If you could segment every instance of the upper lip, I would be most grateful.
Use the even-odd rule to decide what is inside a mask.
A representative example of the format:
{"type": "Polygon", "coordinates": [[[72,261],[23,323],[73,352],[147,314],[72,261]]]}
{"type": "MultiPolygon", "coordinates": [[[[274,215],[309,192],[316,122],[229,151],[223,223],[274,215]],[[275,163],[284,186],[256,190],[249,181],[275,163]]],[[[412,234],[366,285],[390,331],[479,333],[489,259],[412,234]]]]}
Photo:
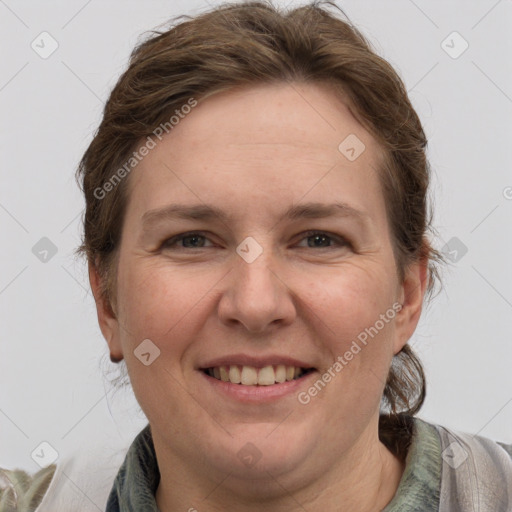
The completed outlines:
{"type": "Polygon", "coordinates": [[[233,354],[231,355],[223,356],[208,360],[203,363],[199,364],[199,369],[204,369],[217,367],[234,365],[243,366],[251,366],[257,368],[262,368],[266,366],[274,366],[278,365],[291,366],[308,369],[313,368],[313,365],[303,361],[286,356],[280,355],[254,356],[246,354],[233,354]]]}

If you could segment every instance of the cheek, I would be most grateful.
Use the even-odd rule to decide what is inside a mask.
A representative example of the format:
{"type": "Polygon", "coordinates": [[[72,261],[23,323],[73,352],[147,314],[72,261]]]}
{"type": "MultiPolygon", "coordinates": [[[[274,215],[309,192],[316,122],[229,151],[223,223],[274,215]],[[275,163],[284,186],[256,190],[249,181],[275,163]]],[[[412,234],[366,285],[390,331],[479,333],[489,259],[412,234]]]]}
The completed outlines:
{"type": "Polygon", "coordinates": [[[394,281],[385,278],[387,273],[354,267],[334,275],[326,289],[318,284],[309,288],[309,301],[313,309],[310,321],[315,322],[315,339],[319,339],[319,349],[328,350],[328,364],[319,371],[328,382],[326,389],[318,392],[311,390],[312,394],[319,397],[317,404],[335,403],[337,412],[332,414],[337,421],[346,419],[347,412],[356,410],[370,412],[378,405],[386,380],[392,356],[396,311],[393,307],[394,301],[394,281]]]}
{"type": "Polygon", "coordinates": [[[371,269],[346,265],[337,272],[332,272],[328,280],[318,280],[310,282],[304,290],[304,295],[315,314],[323,322],[325,331],[329,332],[335,346],[342,349],[349,339],[356,339],[358,335],[377,323],[377,330],[383,334],[390,332],[395,314],[392,306],[395,300],[394,289],[394,281],[385,278],[386,273],[371,269]],[[381,315],[385,315],[387,321],[383,323],[380,319],[381,315]]]}
{"type": "Polygon", "coordinates": [[[180,269],[172,269],[154,265],[139,265],[135,263],[126,269],[122,280],[123,286],[119,290],[121,313],[128,331],[138,338],[142,337],[157,340],[162,340],[169,336],[175,336],[178,329],[185,318],[194,314],[194,310],[201,299],[211,287],[207,279],[195,278],[188,278],[185,272],[180,269]]]}
{"type": "MultiPolygon", "coordinates": [[[[190,408],[190,398],[183,385],[181,362],[192,340],[197,339],[194,332],[205,319],[200,317],[202,310],[200,301],[213,285],[199,278],[195,280],[185,277],[180,269],[172,271],[164,267],[157,268],[153,265],[139,265],[135,263],[120,270],[120,281],[119,296],[121,332],[120,332],[124,356],[133,391],[147,418],[154,424],[165,423],[170,432],[176,433],[181,429],[180,419],[186,414],[201,421],[201,408],[190,408]],[[136,355],[143,341],[149,339],[159,350],[158,356],[147,366],[136,355]]],[[[149,344],[150,361],[155,349],[149,344]]]]}

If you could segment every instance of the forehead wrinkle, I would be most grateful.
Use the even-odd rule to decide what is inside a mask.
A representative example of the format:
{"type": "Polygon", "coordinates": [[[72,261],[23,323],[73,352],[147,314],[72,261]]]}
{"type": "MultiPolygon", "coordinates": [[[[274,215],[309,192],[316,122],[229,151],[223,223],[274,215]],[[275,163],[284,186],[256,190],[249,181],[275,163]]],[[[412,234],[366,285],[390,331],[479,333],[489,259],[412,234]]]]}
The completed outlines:
{"type": "MultiPolygon", "coordinates": [[[[219,220],[226,223],[233,219],[232,215],[212,205],[204,204],[187,205],[173,204],[157,209],[148,211],[141,216],[142,226],[146,229],[158,223],[174,219],[197,220],[219,220]]],[[[293,205],[282,214],[279,219],[298,220],[304,218],[312,219],[317,218],[324,218],[333,216],[344,217],[351,217],[366,224],[370,218],[369,214],[345,203],[339,202],[329,204],[316,202],[310,202],[301,204],[293,205]]]]}

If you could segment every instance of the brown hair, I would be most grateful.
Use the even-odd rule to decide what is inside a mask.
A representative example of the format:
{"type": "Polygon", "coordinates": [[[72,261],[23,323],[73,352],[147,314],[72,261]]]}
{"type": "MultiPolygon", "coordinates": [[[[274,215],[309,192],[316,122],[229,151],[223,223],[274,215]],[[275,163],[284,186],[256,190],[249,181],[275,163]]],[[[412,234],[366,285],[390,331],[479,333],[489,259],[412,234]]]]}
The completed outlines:
{"type": "MultiPolygon", "coordinates": [[[[317,2],[284,12],[262,1],[239,4],[225,4],[195,18],[184,16],[185,20],[164,31],[157,31],[133,50],[128,68],[119,79],[105,106],[102,121],[80,164],[76,175],[86,199],[83,243],[77,250],[77,254],[86,254],[88,261],[96,267],[103,279],[102,297],[108,305],[115,305],[117,255],[127,199],[127,178],[112,182],[118,169],[118,176],[127,174],[119,171],[145,139],[155,133],[155,128],[168,122],[170,116],[193,98],[201,99],[236,86],[296,82],[323,83],[334,86],[359,122],[374,136],[384,150],[385,159],[379,170],[399,277],[403,279],[408,264],[419,260],[428,261],[429,273],[427,292],[429,297],[439,276],[436,263],[443,261],[442,255],[431,246],[427,234],[432,231],[427,202],[430,169],[426,156],[427,140],[419,119],[409,100],[403,82],[388,62],[376,54],[367,40],[351,23],[341,9],[331,2],[317,2]],[[329,12],[331,6],[339,10],[347,20],[329,12]],[[98,193],[108,182],[108,193],[98,193]]],[[[425,397],[425,379],[422,365],[407,343],[393,361],[384,391],[383,403],[393,415],[402,412],[413,415],[420,409],[425,397]]]]}

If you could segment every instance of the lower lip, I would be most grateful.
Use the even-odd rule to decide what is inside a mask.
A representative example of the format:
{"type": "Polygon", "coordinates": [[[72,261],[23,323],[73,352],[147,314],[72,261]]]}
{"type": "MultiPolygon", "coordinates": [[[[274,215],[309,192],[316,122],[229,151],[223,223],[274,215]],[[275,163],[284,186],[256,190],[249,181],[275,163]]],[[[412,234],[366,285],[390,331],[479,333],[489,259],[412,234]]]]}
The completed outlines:
{"type": "Polygon", "coordinates": [[[212,386],[217,392],[241,402],[250,403],[265,403],[272,402],[287,396],[297,394],[303,388],[307,386],[310,380],[314,378],[317,372],[314,371],[304,376],[294,380],[267,386],[234,384],[217,379],[208,375],[201,371],[199,371],[208,384],[212,386]]]}

